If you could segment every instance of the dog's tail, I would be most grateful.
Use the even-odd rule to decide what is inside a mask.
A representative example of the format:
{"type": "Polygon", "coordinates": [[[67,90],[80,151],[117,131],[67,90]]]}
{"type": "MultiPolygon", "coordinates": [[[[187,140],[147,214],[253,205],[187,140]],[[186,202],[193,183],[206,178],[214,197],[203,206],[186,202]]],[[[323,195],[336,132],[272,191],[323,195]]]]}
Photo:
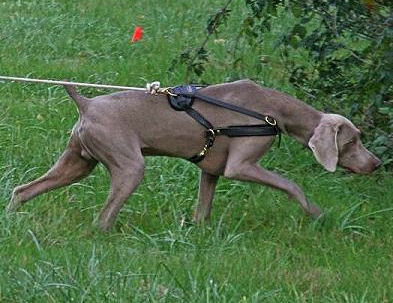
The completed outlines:
{"type": "Polygon", "coordinates": [[[64,87],[69,96],[76,102],[78,109],[80,113],[81,114],[87,110],[88,104],[90,101],[89,99],[77,93],[76,88],[74,85],[64,85],[64,87]]]}

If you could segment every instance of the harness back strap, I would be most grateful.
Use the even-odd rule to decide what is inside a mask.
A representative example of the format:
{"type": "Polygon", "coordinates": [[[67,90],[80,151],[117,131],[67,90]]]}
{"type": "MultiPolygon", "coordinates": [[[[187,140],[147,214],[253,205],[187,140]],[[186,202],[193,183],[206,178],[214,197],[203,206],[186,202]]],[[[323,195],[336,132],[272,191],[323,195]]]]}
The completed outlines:
{"type": "Polygon", "coordinates": [[[255,118],[261,120],[265,121],[266,117],[271,118],[269,116],[263,115],[257,112],[240,107],[223,101],[212,98],[208,96],[202,95],[200,93],[196,92],[190,96],[204,101],[207,103],[220,107],[226,108],[226,109],[244,114],[255,118]]]}

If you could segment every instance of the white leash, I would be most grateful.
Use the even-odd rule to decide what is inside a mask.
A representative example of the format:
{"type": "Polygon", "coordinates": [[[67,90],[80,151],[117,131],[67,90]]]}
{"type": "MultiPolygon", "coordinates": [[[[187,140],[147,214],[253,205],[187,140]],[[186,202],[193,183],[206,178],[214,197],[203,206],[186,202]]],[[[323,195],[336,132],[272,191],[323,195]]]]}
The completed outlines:
{"type": "Polygon", "coordinates": [[[147,83],[146,88],[134,87],[124,86],[110,85],[96,84],[86,83],[74,82],[62,81],[52,80],[40,79],[26,78],[16,77],[4,76],[0,76],[0,80],[14,81],[25,82],[38,83],[42,83],[58,85],[70,85],[87,87],[98,88],[103,88],[121,90],[127,90],[144,91],[148,93],[154,94],[163,93],[167,93],[168,88],[160,88],[160,81],[155,81],[151,83],[147,83]]]}

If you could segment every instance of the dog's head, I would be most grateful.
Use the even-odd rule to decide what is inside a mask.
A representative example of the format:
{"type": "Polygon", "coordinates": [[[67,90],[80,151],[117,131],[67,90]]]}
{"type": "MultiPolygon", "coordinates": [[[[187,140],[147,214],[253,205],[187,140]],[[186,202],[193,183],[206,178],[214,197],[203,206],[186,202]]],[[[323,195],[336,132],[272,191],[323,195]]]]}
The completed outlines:
{"type": "Polygon", "coordinates": [[[333,172],[336,170],[336,166],[338,165],[358,174],[368,174],[374,171],[382,163],[379,159],[364,147],[360,139],[360,132],[349,120],[342,116],[334,114],[323,114],[319,124],[315,129],[313,134],[308,143],[317,161],[328,171],[333,172]]]}

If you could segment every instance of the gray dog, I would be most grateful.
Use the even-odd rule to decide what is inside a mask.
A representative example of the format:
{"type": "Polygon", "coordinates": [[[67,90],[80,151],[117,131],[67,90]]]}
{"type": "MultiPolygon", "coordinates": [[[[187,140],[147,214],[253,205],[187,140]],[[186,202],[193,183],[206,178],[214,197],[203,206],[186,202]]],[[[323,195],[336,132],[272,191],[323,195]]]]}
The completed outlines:
{"type": "MultiPolygon", "coordinates": [[[[99,217],[100,227],[105,230],[110,228],[122,206],[143,178],[144,172],[144,156],[159,155],[179,157],[188,159],[200,151],[204,143],[204,129],[184,112],[178,112],[172,109],[163,95],[152,95],[135,91],[126,91],[89,99],[78,94],[73,87],[69,86],[65,88],[78,106],[80,117],[74,128],[66,150],[54,166],[43,176],[27,184],[16,187],[7,209],[12,211],[39,194],[76,182],[89,174],[99,161],[108,168],[111,180],[111,190],[99,217]]],[[[335,172],[337,164],[357,174],[370,174],[380,165],[381,161],[363,146],[360,139],[360,131],[347,119],[339,115],[322,113],[296,99],[274,90],[261,87],[248,79],[234,82],[209,86],[200,90],[202,94],[251,110],[274,117],[281,131],[311,149],[317,161],[328,171],[335,172]]],[[[198,203],[193,219],[197,222],[209,219],[216,183],[220,175],[230,179],[254,182],[272,187],[283,191],[296,200],[305,213],[315,218],[321,215],[319,208],[308,202],[300,188],[295,184],[278,175],[259,166],[258,161],[271,146],[274,140],[274,136],[252,136],[231,138],[218,135],[213,146],[202,161],[197,164],[201,170],[198,203]]],[[[197,101],[192,106],[215,126],[219,126],[257,124],[255,118],[197,101]]]]}

